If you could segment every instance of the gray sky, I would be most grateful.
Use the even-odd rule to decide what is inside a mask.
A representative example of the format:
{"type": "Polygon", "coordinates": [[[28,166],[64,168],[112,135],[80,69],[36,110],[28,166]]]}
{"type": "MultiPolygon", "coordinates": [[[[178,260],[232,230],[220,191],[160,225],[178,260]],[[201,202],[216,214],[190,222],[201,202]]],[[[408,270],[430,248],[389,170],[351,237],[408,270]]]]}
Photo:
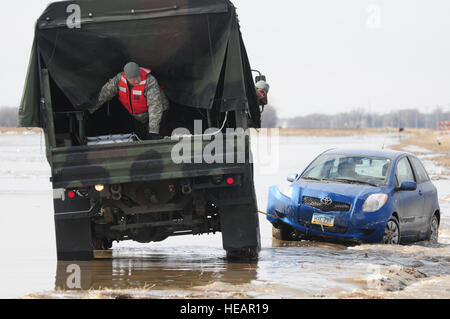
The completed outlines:
{"type": "MultiPolygon", "coordinates": [[[[266,74],[271,85],[270,99],[282,117],[314,113],[334,113],[348,111],[361,107],[374,112],[386,112],[397,109],[423,107],[423,111],[431,111],[437,104],[450,109],[450,0],[300,0],[233,0],[238,10],[244,38],[253,68],[259,69],[266,74]]],[[[3,69],[0,75],[0,105],[19,105],[33,38],[34,23],[49,2],[48,0],[16,0],[3,3],[0,15],[0,33],[3,44],[0,53],[3,69]]]]}

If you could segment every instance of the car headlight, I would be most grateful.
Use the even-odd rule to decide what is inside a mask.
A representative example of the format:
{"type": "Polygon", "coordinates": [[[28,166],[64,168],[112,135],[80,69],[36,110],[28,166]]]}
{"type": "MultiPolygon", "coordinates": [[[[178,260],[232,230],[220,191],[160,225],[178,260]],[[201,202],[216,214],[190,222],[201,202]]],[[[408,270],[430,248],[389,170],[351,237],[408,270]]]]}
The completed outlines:
{"type": "Polygon", "coordinates": [[[292,186],[288,186],[280,189],[279,187],[279,189],[280,193],[289,198],[292,198],[293,190],[292,186]]]}
{"type": "Polygon", "coordinates": [[[388,198],[388,194],[377,193],[379,194],[373,194],[368,197],[365,201],[363,207],[363,212],[374,212],[382,208],[386,202],[388,198]]]}

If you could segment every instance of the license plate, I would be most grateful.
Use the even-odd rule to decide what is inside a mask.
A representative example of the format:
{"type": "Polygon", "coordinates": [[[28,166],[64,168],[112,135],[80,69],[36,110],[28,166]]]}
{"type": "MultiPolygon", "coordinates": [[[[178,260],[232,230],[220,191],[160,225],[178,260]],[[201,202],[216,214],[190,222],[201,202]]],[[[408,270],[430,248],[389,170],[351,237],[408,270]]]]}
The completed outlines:
{"type": "Polygon", "coordinates": [[[334,221],[335,217],[333,216],[321,214],[313,214],[312,220],[312,224],[316,224],[326,226],[333,227],[334,225],[334,221]]]}

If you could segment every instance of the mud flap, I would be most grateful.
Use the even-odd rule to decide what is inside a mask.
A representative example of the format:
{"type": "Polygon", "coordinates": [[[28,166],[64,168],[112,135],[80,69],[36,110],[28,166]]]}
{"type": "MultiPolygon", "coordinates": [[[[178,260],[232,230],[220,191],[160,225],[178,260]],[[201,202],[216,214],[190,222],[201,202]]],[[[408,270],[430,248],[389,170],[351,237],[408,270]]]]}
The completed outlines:
{"type": "Polygon", "coordinates": [[[226,206],[220,209],[220,216],[223,242],[223,246],[227,253],[227,258],[247,258],[256,259],[261,248],[259,221],[256,206],[250,204],[248,205],[236,205],[226,206]]]}
{"type": "Polygon", "coordinates": [[[59,219],[55,217],[56,236],[57,248],[57,259],[63,261],[71,261],[76,260],[85,261],[94,259],[94,250],[92,234],[91,223],[89,218],[71,219],[59,219]]]}

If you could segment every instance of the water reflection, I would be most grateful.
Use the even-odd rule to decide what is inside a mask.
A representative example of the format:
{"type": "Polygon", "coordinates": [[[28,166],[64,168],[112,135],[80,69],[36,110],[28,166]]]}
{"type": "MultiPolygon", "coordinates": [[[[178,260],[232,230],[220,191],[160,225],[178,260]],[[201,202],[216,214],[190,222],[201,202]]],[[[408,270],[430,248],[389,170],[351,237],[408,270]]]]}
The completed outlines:
{"type": "Polygon", "coordinates": [[[205,286],[213,283],[220,282],[235,285],[247,284],[257,279],[257,263],[228,263],[222,258],[204,258],[183,260],[183,258],[176,259],[171,255],[158,254],[151,256],[144,256],[116,257],[109,259],[80,262],[69,262],[61,261],[57,262],[57,269],[55,285],[55,290],[62,291],[76,289],[76,271],[73,265],[79,266],[81,290],[119,289],[141,289],[150,288],[154,290],[179,289],[189,289],[193,287],[205,286]]]}

